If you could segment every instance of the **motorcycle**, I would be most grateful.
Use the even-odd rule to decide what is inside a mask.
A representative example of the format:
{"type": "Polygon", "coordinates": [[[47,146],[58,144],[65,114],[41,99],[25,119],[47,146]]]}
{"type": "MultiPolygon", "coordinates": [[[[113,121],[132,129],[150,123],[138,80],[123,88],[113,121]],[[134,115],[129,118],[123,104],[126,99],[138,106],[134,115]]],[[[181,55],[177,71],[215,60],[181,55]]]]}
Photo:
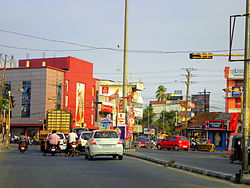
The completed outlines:
{"type": "Polygon", "coordinates": [[[52,156],[56,156],[54,155],[59,152],[58,145],[52,144],[49,145],[49,146],[44,152],[43,156],[46,156],[46,153],[50,153],[52,156]]]}
{"type": "Polygon", "coordinates": [[[197,150],[197,143],[196,142],[192,140],[191,143],[190,149],[193,151],[197,150]]]}
{"type": "Polygon", "coordinates": [[[19,147],[19,151],[23,154],[27,149],[27,142],[23,141],[21,143],[20,141],[19,147]]]}
{"type": "Polygon", "coordinates": [[[73,143],[69,143],[68,146],[66,156],[70,156],[74,157],[75,156],[79,156],[79,152],[76,148],[77,146],[77,142],[71,142],[73,143]]]}

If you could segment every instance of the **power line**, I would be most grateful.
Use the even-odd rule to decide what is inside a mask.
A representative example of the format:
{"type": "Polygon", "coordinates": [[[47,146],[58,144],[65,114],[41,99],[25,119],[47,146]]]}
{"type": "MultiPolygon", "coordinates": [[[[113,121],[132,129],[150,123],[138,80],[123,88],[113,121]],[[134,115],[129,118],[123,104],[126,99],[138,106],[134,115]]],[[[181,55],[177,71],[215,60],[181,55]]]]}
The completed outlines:
{"type": "MultiPolygon", "coordinates": [[[[0,32],[2,32],[17,35],[42,40],[51,42],[62,43],[75,46],[87,48],[88,49],[79,49],[65,50],[53,49],[55,50],[47,49],[37,49],[24,47],[20,47],[5,45],[0,45],[1,46],[6,48],[10,48],[22,50],[39,51],[51,51],[55,52],[72,51],[77,51],[96,50],[107,50],[112,51],[123,52],[123,49],[112,48],[108,47],[99,47],[90,45],[80,44],[74,42],[70,42],[62,40],[51,39],[43,37],[27,34],[20,33],[18,32],[0,29],[0,32]]],[[[135,50],[128,50],[129,52],[134,53],[141,53],[160,54],[178,54],[195,53],[204,52],[204,53],[208,52],[212,53],[221,52],[227,52],[230,50],[201,50],[191,50],[177,51],[173,51],[153,50],[149,50],[141,49],[143,50],[137,49],[135,50]]],[[[233,49],[233,51],[241,51],[244,49],[233,49]]]]}

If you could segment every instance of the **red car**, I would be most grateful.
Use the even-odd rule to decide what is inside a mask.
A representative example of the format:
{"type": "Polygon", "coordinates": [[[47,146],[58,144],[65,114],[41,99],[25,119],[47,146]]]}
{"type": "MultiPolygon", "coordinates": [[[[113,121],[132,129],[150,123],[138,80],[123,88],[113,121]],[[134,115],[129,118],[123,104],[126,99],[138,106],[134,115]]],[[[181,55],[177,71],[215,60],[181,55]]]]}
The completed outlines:
{"type": "Polygon", "coordinates": [[[138,147],[139,147],[142,148],[140,147],[147,148],[147,146],[150,142],[150,139],[146,137],[138,137],[137,141],[138,143],[138,147]]]}
{"type": "Polygon", "coordinates": [[[162,148],[173,149],[177,151],[180,149],[183,149],[187,151],[189,148],[190,150],[190,142],[186,137],[182,136],[176,136],[172,135],[172,136],[165,137],[167,138],[158,142],[157,143],[156,145],[157,149],[161,150],[162,148]]]}

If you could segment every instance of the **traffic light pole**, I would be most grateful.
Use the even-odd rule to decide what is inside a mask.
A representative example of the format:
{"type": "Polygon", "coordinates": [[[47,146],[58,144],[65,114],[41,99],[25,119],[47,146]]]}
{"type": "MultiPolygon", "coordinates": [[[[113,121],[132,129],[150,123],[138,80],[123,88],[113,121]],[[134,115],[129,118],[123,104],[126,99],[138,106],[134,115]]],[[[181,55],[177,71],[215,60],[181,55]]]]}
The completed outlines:
{"type": "MultiPolygon", "coordinates": [[[[250,87],[249,80],[250,74],[249,70],[250,66],[250,61],[245,61],[244,64],[244,85],[243,104],[243,128],[242,137],[243,135],[242,143],[242,147],[243,151],[242,156],[242,162],[241,177],[241,181],[243,180],[249,179],[248,160],[248,147],[249,127],[249,85],[250,87]]],[[[250,5],[249,0],[247,0],[246,7],[246,20],[245,25],[246,23],[245,30],[245,46],[244,59],[246,60],[250,59],[250,18],[248,14],[250,13],[250,5]]]]}

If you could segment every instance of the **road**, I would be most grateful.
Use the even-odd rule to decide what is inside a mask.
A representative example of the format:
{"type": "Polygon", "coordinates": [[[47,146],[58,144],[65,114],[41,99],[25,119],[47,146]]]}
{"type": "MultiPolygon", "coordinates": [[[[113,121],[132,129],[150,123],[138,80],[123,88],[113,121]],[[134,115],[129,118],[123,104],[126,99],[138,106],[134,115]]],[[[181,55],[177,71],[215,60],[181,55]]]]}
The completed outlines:
{"type": "Polygon", "coordinates": [[[187,151],[183,151],[163,150],[156,150],[140,148],[136,151],[141,153],[141,154],[167,161],[174,160],[179,164],[184,165],[200,168],[210,170],[224,173],[233,175],[241,169],[241,164],[238,162],[234,162],[234,164],[230,163],[229,159],[227,158],[225,153],[213,153],[207,152],[187,151]]]}
{"type": "Polygon", "coordinates": [[[87,187],[96,188],[117,187],[121,188],[126,187],[146,188],[169,187],[181,188],[183,187],[188,188],[219,187],[223,188],[234,187],[248,187],[250,186],[234,184],[230,182],[182,171],[177,169],[167,168],[151,163],[125,156],[123,160],[113,159],[110,157],[99,157],[92,160],[85,160],[83,154],[79,157],[49,156],[42,156],[38,146],[31,146],[29,150],[23,154],[18,152],[16,146],[12,146],[10,151],[0,153],[0,164],[1,168],[0,173],[0,187],[7,188],[48,188],[67,188],[71,187],[78,188],[87,187]]]}

